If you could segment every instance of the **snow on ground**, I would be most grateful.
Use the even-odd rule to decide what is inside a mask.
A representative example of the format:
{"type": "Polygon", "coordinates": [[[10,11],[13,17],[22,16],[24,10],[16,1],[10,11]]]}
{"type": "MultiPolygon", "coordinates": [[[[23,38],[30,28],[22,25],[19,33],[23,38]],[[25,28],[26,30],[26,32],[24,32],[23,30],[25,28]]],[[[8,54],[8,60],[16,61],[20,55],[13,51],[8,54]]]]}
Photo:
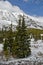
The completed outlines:
{"type": "MultiPolygon", "coordinates": [[[[14,62],[21,61],[25,60],[23,61],[42,61],[43,63],[43,41],[41,40],[36,41],[33,39],[32,38],[30,44],[31,42],[31,55],[29,57],[21,59],[18,59],[10,58],[8,62],[5,63],[7,63],[14,62]]],[[[3,44],[0,44],[0,51],[4,50],[3,49],[3,44]]],[[[1,60],[1,62],[2,62],[2,61],[1,60]]],[[[3,61],[3,63],[4,63],[4,62],[3,61]]]]}
{"type": "Polygon", "coordinates": [[[3,44],[0,44],[0,53],[3,49],[3,44]]]}

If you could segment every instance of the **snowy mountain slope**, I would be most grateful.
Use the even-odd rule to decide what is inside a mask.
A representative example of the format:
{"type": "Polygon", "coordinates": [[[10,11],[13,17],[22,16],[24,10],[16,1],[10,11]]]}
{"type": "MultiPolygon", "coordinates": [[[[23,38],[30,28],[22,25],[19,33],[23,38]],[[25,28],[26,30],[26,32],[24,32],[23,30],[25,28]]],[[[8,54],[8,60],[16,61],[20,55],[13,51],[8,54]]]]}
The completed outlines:
{"type": "Polygon", "coordinates": [[[31,28],[42,29],[43,29],[43,17],[39,17],[31,16],[26,14],[17,6],[10,5],[12,4],[7,1],[2,1],[4,0],[0,1],[0,27],[2,27],[4,25],[9,25],[11,22],[12,20],[13,25],[17,25],[18,23],[18,21],[20,17],[20,15],[23,16],[23,14],[26,22],[27,27],[31,28]]]}

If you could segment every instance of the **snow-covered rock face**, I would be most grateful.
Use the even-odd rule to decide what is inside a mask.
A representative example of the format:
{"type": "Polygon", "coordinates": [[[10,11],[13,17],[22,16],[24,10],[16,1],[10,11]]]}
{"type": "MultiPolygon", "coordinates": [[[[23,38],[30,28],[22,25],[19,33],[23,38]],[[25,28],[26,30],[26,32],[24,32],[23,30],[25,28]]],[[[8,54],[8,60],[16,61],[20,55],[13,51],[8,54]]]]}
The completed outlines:
{"type": "Polygon", "coordinates": [[[32,28],[43,29],[43,17],[37,17],[28,15],[23,12],[18,6],[14,6],[10,3],[7,1],[1,0],[0,3],[0,27],[3,25],[7,25],[11,23],[11,20],[13,24],[16,25],[17,25],[18,20],[20,15],[23,16],[24,13],[24,19],[25,17],[26,24],[28,28],[32,28]]]}

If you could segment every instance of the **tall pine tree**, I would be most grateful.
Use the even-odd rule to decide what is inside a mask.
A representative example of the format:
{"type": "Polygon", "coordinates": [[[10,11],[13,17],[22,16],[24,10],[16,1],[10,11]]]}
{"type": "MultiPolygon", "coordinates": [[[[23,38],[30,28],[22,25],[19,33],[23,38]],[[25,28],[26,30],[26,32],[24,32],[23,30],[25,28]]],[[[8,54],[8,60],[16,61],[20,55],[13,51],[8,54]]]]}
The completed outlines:
{"type": "Polygon", "coordinates": [[[19,23],[16,29],[17,29],[16,35],[15,38],[14,48],[14,52],[17,58],[23,58],[29,56],[31,54],[30,45],[28,38],[27,31],[26,30],[27,28],[25,24],[24,16],[23,15],[22,22],[20,18],[19,23]]]}

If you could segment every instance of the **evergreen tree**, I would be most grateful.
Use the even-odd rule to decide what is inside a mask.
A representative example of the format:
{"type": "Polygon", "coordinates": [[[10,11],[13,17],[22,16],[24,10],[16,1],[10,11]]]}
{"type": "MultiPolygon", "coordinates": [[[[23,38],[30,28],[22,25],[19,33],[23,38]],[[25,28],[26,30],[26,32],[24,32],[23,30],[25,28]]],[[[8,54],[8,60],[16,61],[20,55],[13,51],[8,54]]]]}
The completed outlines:
{"type": "Polygon", "coordinates": [[[10,58],[9,51],[8,42],[6,38],[5,40],[3,49],[6,60],[8,60],[9,56],[10,58]]]}
{"type": "Polygon", "coordinates": [[[13,35],[12,26],[12,22],[9,28],[8,37],[7,36],[8,41],[8,45],[10,53],[11,55],[13,51],[13,40],[14,42],[13,35]]]}
{"type": "Polygon", "coordinates": [[[14,50],[13,56],[16,57],[20,57],[18,56],[19,54],[20,46],[19,46],[21,42],[20,38],[21,40],[21,19],[20,19],[17,27],[15,28],[17,29],[15,37],[14,46],[13,44],[14,48],[13,46],[14,50]]]}
{"type": "Polygon", "coordinates": [[[3,46],[5,56],[7,57],[10,53],[11,56],[13,52],[13,39],[14,41],[13,36],[12,26],[12,22],[9,28],[9,30],[6,36],[6,30],[5,33],[5,37],[4,48],[3,46]]]}
{"type": "Polygon", "coordinates": [[[5,39],[4,37],[4,42],[3,46],[4,44],[3,51],[6,59],[7,61],[10,55],[9,54],[9,52],[8,41],[7,37],[6,36],[6,32],[7,32],[5,27],[5,33],[4,31],[5,39]]]}
{"type": "Polygon", "coordinates": [[[30,42],[29,44],[27,32],[26,30],[27,28],[25,25],[25,21],[23,16],[22,21],[22,23],[20,18],[19,23],[19,25],[18,23],[17,30],[15,39],[14,48],[14,52],[16,56],[16,57],[21,58],[29,56],[31,53],[30,46],[30,42]]]}

